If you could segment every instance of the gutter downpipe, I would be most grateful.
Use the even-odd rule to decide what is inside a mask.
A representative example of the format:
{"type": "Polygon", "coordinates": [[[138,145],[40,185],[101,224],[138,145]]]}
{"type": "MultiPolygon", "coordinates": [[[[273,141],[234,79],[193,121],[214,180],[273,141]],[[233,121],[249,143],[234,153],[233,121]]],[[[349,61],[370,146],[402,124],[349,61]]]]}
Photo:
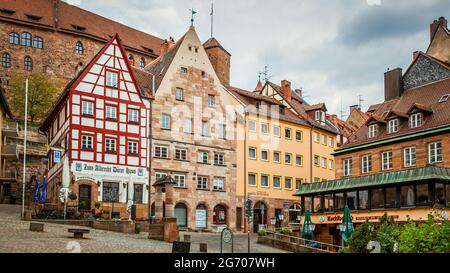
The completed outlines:
{"type": "Polygon", "coordinates": [[[151,201],[152,187],[151,183],[152,179],[152,150],[153,152],[152,145],[153,141],[152,140],[153,137],[152,132],[152,119],[153,101],[154,97],[155,99],[156,92],[155,88],[156,88],[155,78],[154,74],[149,73],[153,76],[152,83],[152,98],[149,99],[150,104],[149,121],[149,154],[148,161],[149,159],[148,182],[148,218],[149,224],[152,224],[152,213],[151,208],[152,204],[151,201]]]}

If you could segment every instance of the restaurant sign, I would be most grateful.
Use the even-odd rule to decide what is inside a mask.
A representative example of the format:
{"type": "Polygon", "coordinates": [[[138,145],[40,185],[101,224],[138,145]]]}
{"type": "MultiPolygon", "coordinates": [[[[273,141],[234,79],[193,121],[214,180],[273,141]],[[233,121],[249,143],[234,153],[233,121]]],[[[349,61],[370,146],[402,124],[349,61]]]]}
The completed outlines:
{"type": "Polygon", "coordinates": [[[77,162],[73,162],[71,170],[79,175],[95,175],[112,176],[131,177],[129,176],[145,177],[147,174],[147,170],[143,168],[115,165],[110,165],[93,163],[77,162]]]}
{"type": "MultiPolygon", "coordinates": [[[[384,217],[382,216],[362,216],[354,217],[352,214],[351,217],[352,221],[363,221],[378,220],[384,217]]],[[[328,216],[327,219],[328,222],[342,222],[343,220],[343,216],[338,215],[336,216],[328,216]]],[[[399,219],[399,215],[389,215],[388,217],[391,219],[399,219]]]]}

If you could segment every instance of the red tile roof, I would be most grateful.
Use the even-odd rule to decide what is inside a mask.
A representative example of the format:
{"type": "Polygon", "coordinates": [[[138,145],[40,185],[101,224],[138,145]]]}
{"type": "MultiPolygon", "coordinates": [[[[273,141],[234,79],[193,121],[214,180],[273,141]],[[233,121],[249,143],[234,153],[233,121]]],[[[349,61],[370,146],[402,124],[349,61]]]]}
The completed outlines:
{"type": "Polygon", "coordinates": [[[213,48],[218,47],[225,51],[227,54],[231,56],[231,54],[218,42],[216,38],[213,37],[209,39],[203,44],[203,46],[205,49],[209,49],[213,48]]]}

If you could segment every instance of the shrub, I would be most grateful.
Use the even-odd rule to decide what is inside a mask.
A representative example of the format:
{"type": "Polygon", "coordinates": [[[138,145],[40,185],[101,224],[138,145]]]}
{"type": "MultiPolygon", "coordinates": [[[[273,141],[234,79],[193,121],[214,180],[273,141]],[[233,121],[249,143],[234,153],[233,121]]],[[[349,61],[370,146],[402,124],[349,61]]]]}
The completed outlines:
{"type": "Polygon", "coordinates": [[[259,230],[258,233],[258,235],[262,237],[267,236],[267,234],[266,230],[259,230]]]}
{"type": "Polygon", "coordinates": [[[292,236],[293,232],[289,229],[287,228],[283,228],[278,232],[283,235],[292,236]]]}
{"type": "Polygon", "coordinates": [[[68,198],[72,201],[78,200],[77,199],[77,194],[75,192],[71,191],[68,195],[68,198]]]}
{"type": "Polygon", "coordinates": [[[373,240],[374,236],[373,231],[373,225],[368,222],[365,222],[358,228],[354,231],[351,237],[347,242],[347,243],[349,247],[348,251],[351,253],[368,253],[367,246],[369,242],[373,240]]]}
{"type": "Polygon", "coordinates": [[[101,205],[101,203],[97,201],[97,202],[94,203],[94,205],[96,209],[100,209],[101,205]]]}
{"type": "Polygon", "coordinates": [[[136,222],[135,227],[135,234],[140,234],[141,230],[141,228],[140,224],[137,224],[136,222]]]}

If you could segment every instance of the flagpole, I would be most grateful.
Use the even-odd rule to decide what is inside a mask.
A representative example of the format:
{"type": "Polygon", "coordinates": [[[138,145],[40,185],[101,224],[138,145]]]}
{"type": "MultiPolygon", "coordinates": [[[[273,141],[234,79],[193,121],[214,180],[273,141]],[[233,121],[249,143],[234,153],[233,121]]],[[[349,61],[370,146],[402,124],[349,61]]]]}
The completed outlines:
{"type": "Polygon", "coordinates": [[[24,149],[23,156],[24,154],[23,163],[23,176],[22,195],[22,216],[24,219],[25,215],[25,192],[26,172],[26,164],[27,144],[27,121],[28,117],[27,113],[28,109],[28,77],[26,80],[25,100],[25,123],[24,142],[24,149]]]}

